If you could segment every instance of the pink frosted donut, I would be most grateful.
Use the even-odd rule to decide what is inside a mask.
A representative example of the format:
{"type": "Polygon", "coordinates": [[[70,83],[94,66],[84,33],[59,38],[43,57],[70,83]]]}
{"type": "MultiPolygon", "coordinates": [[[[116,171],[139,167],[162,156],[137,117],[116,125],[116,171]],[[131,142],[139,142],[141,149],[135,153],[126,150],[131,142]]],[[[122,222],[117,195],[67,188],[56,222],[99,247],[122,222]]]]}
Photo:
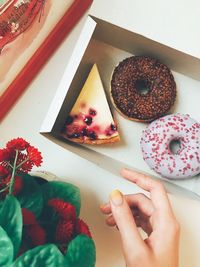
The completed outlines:
{"type": "Polygon", "coordinates": [[[141,148],[144,159],[149,166],[153,170],[164,177],[173,179],[182,178],[187,178],[192,177],[200,173],[200,123],[194,120],[188,115],[177,114],[173,114],[158,119],[152,122],[143,132],[141,140],[141,148]]]}

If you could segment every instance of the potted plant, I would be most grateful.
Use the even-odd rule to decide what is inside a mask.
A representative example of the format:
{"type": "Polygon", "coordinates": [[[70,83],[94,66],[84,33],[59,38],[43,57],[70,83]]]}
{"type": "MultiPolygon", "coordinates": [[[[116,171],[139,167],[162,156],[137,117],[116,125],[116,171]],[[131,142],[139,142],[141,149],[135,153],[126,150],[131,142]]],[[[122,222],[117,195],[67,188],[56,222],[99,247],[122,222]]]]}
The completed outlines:
{"type": "Polygon", "coordinates": [[[17,138],[8,142],[5,148],[0,149],[0,266],[5,267],[37,267],[42,266],[55,267],[59,266],[68,267],[95,267],[95,245],[92,239],[90,231],[86,223],[79,218],[81,204],[80,197],[80,192],[78,188],[71,184],[59,181],[48,181],[29,174],[34,166],[40,166],[42,162],[42,157],[38,149],[32,146],[22,138],[17,138]]]}

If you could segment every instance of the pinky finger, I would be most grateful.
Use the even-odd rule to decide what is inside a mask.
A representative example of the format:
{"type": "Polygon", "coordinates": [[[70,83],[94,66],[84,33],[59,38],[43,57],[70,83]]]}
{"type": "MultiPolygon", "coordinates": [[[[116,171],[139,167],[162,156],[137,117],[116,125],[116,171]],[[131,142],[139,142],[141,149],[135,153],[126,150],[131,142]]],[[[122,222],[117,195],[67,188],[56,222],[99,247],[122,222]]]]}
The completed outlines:
{"type": "MultiPolygon", "coordinates": [[[[106,219],[106,223],[107,225],[112,227],[116,226],[116,223],[114,218],[113,215],[109,215],[106,219]]],[[[137,227],[141,227],[141,225],[140,220],[138,216],[134,216],[134,219],[137,227]]]]}
{"type": "Polygon", "coordinates": [[[112,227],[117,225],[116,224],[114,217],[112,216],[114,215],[111,215],[106,218],[106,223],[107,225],[112,227]]]}

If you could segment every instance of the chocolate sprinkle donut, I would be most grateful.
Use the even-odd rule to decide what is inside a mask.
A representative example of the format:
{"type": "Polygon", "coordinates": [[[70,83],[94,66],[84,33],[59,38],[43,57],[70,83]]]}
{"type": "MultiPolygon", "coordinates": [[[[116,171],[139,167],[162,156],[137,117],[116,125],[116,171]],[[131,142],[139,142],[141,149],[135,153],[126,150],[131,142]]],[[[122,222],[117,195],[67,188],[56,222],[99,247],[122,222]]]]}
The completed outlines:
{"type": "Polygon", "coordinates": [[[174,103],[176,98],[176,85],[172,74],[168,67],[157,60],[148,56],[133,56],[123,60],[114,70],[111,82],[111,98],[116,109],[127,118],[131,120],[149,122],[166,114],[170,109],[174,103]]]}

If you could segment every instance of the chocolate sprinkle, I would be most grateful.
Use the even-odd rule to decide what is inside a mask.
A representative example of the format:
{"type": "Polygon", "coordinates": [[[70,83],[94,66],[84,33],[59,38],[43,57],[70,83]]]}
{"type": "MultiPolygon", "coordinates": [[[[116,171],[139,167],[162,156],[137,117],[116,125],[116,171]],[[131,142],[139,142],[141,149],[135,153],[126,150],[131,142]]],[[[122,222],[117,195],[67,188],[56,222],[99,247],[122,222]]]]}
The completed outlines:
{"type": "Polygon", "coordinates": [[[132,56],[122,61],[114,70],[111,82],[111,94],[117,109],[127,117],[143,121],[151,121],[164,115],[168,112],[174,103],[176,98],[176,86],[173,75],[167,66],[159,62],[159,61],[148,56],[132,56]]]}

